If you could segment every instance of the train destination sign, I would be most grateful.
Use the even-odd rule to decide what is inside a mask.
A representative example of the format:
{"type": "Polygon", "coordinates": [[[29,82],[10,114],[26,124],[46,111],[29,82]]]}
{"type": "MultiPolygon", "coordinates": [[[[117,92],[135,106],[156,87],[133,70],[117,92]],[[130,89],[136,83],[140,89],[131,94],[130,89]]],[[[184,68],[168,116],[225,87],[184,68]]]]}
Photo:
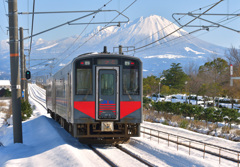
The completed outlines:
{"type": "Polygon", "coordinates": [[[98,59],[97,62],[98,65],[117,65],[118,63],[118,59],[98,59]]]}

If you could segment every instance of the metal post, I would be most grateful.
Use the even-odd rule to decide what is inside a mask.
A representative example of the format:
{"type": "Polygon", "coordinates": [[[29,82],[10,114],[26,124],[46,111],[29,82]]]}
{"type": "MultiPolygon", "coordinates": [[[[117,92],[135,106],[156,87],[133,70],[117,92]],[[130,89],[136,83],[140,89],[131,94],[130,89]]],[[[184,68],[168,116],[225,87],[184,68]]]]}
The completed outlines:
{"type": "Polygon", "coordinates": [[[11,82],[12,98],[12,102],[13,122],[13,127],[14,143],[22,143],[22,134],[21,105],[21,94],[20,90],[21,90],[20,84],[19,65],[19,58],[18,37],[18,19],[17,0],[8,0],[8,6],[9,26],[9,34],[10,54],[11,75],[11,82]]]}
{"type": "Polygon", "coordinates": [[[21,93],[24,97],[24,98],[21,96],[24,101],[26,100],[25,93],[24,94],[25,90],[25,85],[24,83],[26,79],[24,73],[24,49],[23,34],[23,28],[21,27],[19,28],[20,40],[20,69],[21,73],[20,71],[21,75],[21,93]]]}
{"type": "Polygon", "coordinates": [[[168,148],[169,146],[169,133],[168,135],[168,148]]]}
{"type": "Polygon", "coordinates": [[[122,49],[122,45],[119,45],[119,54],[123,54],[122,49]]]}
{"type": "MultiPolygon", "coordinates": [[[[25,78],[25,83],[24,81],[25,87],[25,96],[24,94],[25,100],[29,101],[28,100],[28,82],[25,78]]],[[[26,65],[26,55],[24,55],[24,75],[27,70],[26,65]]]]}

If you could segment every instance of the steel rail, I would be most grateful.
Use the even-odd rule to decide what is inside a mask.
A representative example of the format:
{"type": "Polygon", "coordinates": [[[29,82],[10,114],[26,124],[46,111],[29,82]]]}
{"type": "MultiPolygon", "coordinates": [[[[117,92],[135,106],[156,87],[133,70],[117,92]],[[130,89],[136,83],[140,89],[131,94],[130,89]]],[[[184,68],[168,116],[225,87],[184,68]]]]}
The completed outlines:
{"type": "Polygon", "coordinates": [[[113,167],[117,167],[119,165],[117,165],[108,158],[101,153],[91,145],[89,143],[88,147],[92,150],[100,157],[111,166],[113,167]]]}
{"type": "Polygon", "coordinates": [[[135,159],[136,159],[142,163],[150,167],[153,167],[157,165],[154,165],[146,160],[143,159],[137,155],[128,150],[117,144],[116,143],[115,147],[127,154],[134,158],[135,159]]]}
{"type": "Polygon", "coordinates": [[[38,103],[47,110],[47,109],[40,101],[39,103],[38,97],[36,97],[35,91],[33,94],[33,89],[34,88],[30,87],[30,91],[32,92],[33,96],[32,96],[30,92],[30,97],[38,103]],[[33,97],[34,95],[34,99],[33,97]]]}

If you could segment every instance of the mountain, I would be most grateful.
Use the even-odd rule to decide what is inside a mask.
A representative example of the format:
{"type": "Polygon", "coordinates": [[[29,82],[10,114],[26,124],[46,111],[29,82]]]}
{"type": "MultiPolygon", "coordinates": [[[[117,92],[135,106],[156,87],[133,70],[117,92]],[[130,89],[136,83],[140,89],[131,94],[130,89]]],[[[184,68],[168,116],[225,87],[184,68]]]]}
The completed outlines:
{"type": "MultiPolygon", "coordinates": [[[[220,47],[201,40],[191,35],[184,30],[180,30],[157,42],[147,47],[141,49],[137,49],[162,38],[178,29],[179,27],[161,16],[153,15],[148,17],[141,17],[129,23],[121,25],[121,27],[113,26],[103,29],[99,26],[91,32],[83,36],[76,35],[58,40],[47,41],[43,39],[39,39],[33,42],[32,48],[31,59],[42,59],[57,58],[54,62],[62,61],[61,66],[80,54],[88,52],[101,52],[104,46],[108,46],[108,51],[113,52],[112,48],[120,45],[125,46],[135,46],[137,52],[126,52],[123,54],[132,55],[140,58],[143,62],[143,72],[145,76],[153,74],[158,76],[164,70],[169,69],[172,63],[181,63],[182,67],[183,67],[193,62],[199,66],[205,63],[213,54],[222,57],[226,48],[220,47]]],[[[9,67],[9,54],[5,46],[1,40],[0,53],[1,57],[0,58],[1,62],[4,61],[4,66],[0,66],[0,77],[2,77],[2,72],[9,74],[9,70],[5,67],[9,67]]],[[[44,66],[36,66],[31,69],[33,71],[42,68],[47,68],[44,66]]],[[[42,61],[31,61],[32,66],[41,62],[42,61]]],[[[54,69],[56,70],[60,68],[60,67],[54,69]]],[[[128,49],[132,51],[132,48],[128,49]]]]}

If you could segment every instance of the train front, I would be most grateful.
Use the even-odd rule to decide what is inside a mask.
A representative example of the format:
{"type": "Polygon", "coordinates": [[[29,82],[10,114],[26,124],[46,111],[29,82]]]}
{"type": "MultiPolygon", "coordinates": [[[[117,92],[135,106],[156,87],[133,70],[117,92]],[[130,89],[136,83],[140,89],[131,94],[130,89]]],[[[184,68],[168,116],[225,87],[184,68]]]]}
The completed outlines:
{"type": "Polygon", "coordinates": [[[74,134],[80,141],[88,143],[96,143],[96,141],[104,143],[123,142],[128,141],[130,137],[140,136],[140,124],[142,121],[142,64],[141,60],[135,57],[116,54],[103,53],[99,54],[91,54],[80,56],[73,63],[73,86],[73,104],[74,108],[73,110],[74,134]]]}

